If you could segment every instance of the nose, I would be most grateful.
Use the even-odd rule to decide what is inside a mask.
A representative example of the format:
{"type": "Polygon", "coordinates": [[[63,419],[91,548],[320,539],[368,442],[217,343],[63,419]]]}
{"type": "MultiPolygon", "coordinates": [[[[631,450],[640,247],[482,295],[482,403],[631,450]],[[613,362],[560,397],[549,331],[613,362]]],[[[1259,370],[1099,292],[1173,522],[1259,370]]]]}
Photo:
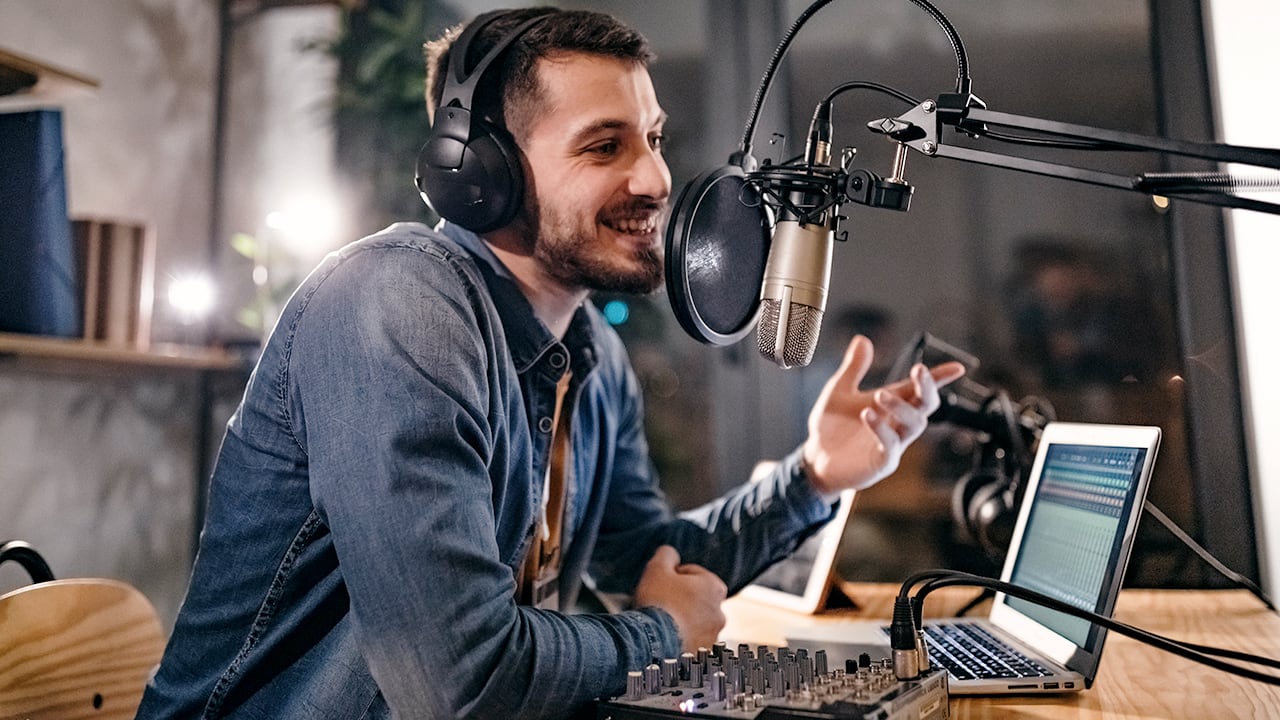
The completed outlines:
{"type": "Polygon", "coordinates": [[[646,147],[636,158],[631,169],[629,180],[629,190],[632,195],[637,196],[649,197],[659,200],[667,199],[671,190],[671,176],[663,155],[656,149],[646,147]]]}

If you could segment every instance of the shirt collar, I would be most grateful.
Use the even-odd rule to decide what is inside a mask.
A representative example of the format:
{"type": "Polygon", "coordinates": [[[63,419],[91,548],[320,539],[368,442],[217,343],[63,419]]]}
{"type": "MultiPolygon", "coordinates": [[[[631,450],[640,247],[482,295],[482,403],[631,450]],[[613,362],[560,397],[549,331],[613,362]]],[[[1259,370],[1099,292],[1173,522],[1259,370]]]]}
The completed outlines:
{"type": "MultiPolygon", "coordinates": [[[[435,229],[467,251],[477,261],[503,324],[515,367],[521,375],[534,366],[547,351],[560,343],[535,315],[531,306],[516,282],[514,277],[485,241],[476,234],[458,225],[442,220],[435,229]]],[[[565,338],[565,346],[569,349],[576,374],[583,376],[595,365],[594,336],[588,303],[584,303],[576,310],[565,338]]]]}

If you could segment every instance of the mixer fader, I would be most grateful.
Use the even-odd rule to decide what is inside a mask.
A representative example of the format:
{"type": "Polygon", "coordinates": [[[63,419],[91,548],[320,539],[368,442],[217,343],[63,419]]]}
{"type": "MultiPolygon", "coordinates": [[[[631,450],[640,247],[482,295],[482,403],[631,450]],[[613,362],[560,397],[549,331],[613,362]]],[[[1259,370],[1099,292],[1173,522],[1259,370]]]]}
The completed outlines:
{"type": "Polygon", "coordinates": [[[868,656],[845,660],[833,669],[824,650],[810,654],[808,650],[739,645],[736,652],[719,643],[713,648],[661,660],[628,673],[626,693],[597,705],[597,720],[631,720],[678,717],[775,719],[802,718],[841,720],[945,720],[949,715],[946,672],[935,668],[912,680],[898,680],[889,661],[874,661],[868,656]]]}

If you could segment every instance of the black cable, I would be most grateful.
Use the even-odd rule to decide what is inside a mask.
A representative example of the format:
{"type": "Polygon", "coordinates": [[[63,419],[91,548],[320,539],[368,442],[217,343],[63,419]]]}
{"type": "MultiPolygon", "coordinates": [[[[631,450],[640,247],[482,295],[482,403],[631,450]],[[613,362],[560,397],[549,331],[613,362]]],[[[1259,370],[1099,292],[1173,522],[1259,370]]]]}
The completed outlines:
{"type": "Polygon", "coordinates": [[[932,579],[946,577],[951,577],[961,575],[969,575],[960,571],[940,569],[934,569],[917,572],[911,575],[901,584],[898,596],[899,599],[907,599],[911,598],[911,591],[915,586],[932,579]]]}
{"type": "MultiPolygon", "coordinates": [[[[1030,590],[989,578],[956,573],[968,577],[935,579],[924,584],[914,600],[919,605],[923,605],[921,594],[926,595],[934,589],[951,585],[969,585],[973,579],[984,581],[978,584],[990,590],[996,590],[1062,612],[1099,624],[1143,642],[1148,642],[1148,638],[1157,641],[1148,643],[1160,647],[1159,642],[1169,643],[1196,653],[1214,656],[1226,657],[1264,666],[1280,669],[1280,660],[1233,650],[1202,645],[1174,639],[1119,622],[1111,618],[1088,611],[1030,590]],[[1132,634],[1111,625],[1123,627],[1137,634],[1132,634]],[[1017,593],[997,587],[999,586],[1016,589],[1017,593]]],[[[1188,659],[1199,662],[1198,658],[1183,654],[1188,659]]],[[[1182,654],[1168,648],[1161,648],[1177,654],[1182,654]]],[[[1280,678],[1274,678],[1279,685],[1280,678]]]]}
{"type": "Polygon", "coordinates": [[[922,622],[922,607],[911,595],[911,589],[919,584],[936,579],[954,576],[958,571],[936,569],[918,572],[908,577],[902,584],[896,599],[900,602],[905,601],[912,602],[915,626],[919,627],[922,622]]]}
{"type": "Polygon", "coordinates": [[[967,56],[963,43],[954,27],[946,17],[935,7],[923,0],[909,0],[932,17],[945,33],[956,57],[957,73],[956,94],[967,95],[971,90],[971,81],[967,56]]]}
{"type": "MultiPolygon", "coordinates": [[[[793,39],[808,20],[832,0],[816,0],[797,17],[776,48],[755,95],[751,112],[744,133],[741,145],[741,153],[744,157],[750,154],[752,147],[759,114],[779,65],[786,54],[793,39]]],[[[968,94],[971,89],[971,82],[967,54],[962,41],[951,22],[936,8],[925,0],[909,0],[932,17],[946,34],[956,57],[957,77],[956,87],[959,94],[968,94]]]]}
{"type": "Polygon", "coordinates": [[[1016,135],[1005,133],[984,128],[966,126],[965,132],[975,136],[1012,144],[1061,149],[1077,150],[1116,151],[1135,151],[1140,149],[1131,146],[1104,141],[1081,139],[1072,140],[1016,135]]]}
{"type": "Polygon", "coordinates": [[[776,48],[758,87],[751,112],[744,133],[741,146],[743,156],[750,155],[759,114],[781,61],[785,56],[793,39],[809,18],[832,0],[817,0],[802,12],[792,24],[776,48]]]}
{"type": "Polygon", "coordinates": [[[1233,659],[1274,668],[1280,668],[1280,660],[1229,650],[1195,645],[1156,634],[1077,607],[1040,593],[997,580],[957,571],[949,571],[949,576],[935,576],[929,579],[911,600],[914,607],[921,610],[929,592],[938,588],[961,585],[989,588],[1090,622],[1149,645],[1200,664],[1267,684],[1280,686],[1280,676],[1260,672],[1219,660],[1217,656],[1229,657],[1233,659]]]}
{"type": "MultiPolygon", "coordinates": [[[[1249,591],[1263,603],[1268,610],[1277,611],[1274,603],[1259,586],[1247,577],[1229,568],[1200,545],[1149,500],[1144,499],[1144,510],[1155,518],[1173,535],[1182,542],[1198,556],[1225,577],[1249,591]]],[[[909,588],[945,573],[959,571],[948,571],[936,570],[923,572],[912,576],[905,581],[900,592],[900,597],[908,597],[909,588]]],[[[973,604],[981,601],[981,595],[973,604]]]]}
{"type": "Polygon", "coordinates": [[[868,89],[891,96],[913,107],[920,104],[919,100],[890,86],[870,81],[850,81],[842,84],[831,90],[823,100],[822,104],[830,104],[836,96],[848,91],[859,89],[868,89]]]}
{"type": "Polygon", "coordinates": [[[955,617],[962,617],[977,607],[984,602],[994,597],[994,591],[988,588],[983,588],[976,596],[955,612],[955,617]]]}
{"type": "Polygon", "coordinates": [[[1248,578],[1229,568],[1201,546],[1167,516],[1148,500],[1144,500],[1144,509],[1165,527],[1172,534],[1186,545],[1202,559],[1220,573],[1251,592],[1272,611],[1276,610],[1275,605],[1266,595],[1261,588],[1248,578]]]}

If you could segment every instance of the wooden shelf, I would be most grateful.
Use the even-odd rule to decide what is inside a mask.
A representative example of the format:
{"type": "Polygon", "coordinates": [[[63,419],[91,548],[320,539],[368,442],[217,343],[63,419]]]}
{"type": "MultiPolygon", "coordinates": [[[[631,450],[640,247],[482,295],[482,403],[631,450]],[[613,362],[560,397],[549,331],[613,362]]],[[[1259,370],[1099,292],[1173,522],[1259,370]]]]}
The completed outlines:
{"type": "Polygon", "coordinates": [[[122,345],[78,339],[8,333],[0,333],[0,356],[12,356],[85,362],[181,369],[233,371],[246,368],[243,359],[223,349],[171,344],[154,344],[145,350],[122,345]]]}
{"type": "Polygon", "coordinates": [[[60,104],[67,100],[92,96],[100,84],[97,79],[0,47],[0,111],[21,110],[60,104]]]}

